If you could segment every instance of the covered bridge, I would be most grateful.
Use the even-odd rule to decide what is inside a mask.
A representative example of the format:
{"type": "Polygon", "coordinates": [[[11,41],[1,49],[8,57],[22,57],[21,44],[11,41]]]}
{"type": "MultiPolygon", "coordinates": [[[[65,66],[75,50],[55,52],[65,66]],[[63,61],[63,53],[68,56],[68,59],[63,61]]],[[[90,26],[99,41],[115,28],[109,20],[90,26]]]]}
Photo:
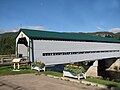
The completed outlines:
{"type": "Polygon", "coordinates": [[[97,36],[91,36],[86,34],[76,33],[66,33],[58,32],[44,31],[36,30],[24,29],[20,29],[18,34],[16,38],[16,55],[22,54],[23,58],[25,56],[32,62],[40,60],[41,61],[45,63],[46,65],[61,64],[75,62],[87,61],[99,59],[115,58],[119,58],[120,56],[120,40],[119,40],[112,38],[108,38],[97,36]]]}

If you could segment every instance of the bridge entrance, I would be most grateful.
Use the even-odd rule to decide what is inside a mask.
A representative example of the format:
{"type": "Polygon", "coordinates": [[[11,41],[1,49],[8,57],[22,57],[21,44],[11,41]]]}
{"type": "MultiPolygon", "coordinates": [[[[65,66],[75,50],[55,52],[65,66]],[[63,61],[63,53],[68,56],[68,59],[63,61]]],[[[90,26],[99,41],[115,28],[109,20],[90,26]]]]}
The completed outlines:
{"type": "Polygon", "coordinates": [[[28,48],[28,43],[26,38],[25,37],[23,38],[19,38],[18,43],[17,41],[18,49],[18,53],[19,51],[18,56],[19,57],[28,57],[28,52],[27,48],[28,50],[27,46],[28,48]]]}

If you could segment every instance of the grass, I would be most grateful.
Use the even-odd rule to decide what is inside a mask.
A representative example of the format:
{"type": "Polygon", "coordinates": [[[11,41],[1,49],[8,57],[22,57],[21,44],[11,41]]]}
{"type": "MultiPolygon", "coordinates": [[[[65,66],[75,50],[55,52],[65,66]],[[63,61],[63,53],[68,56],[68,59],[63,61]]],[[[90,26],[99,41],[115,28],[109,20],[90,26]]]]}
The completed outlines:
{"type": "Polygon", "coordinates": [[[40,72],[43,74],[47,75],[51,75],[61,77],[64,75],[62,73],[53,71],[46,71],[44,72],[40,72]]]}
{"type": "Polygon", "coordinates": [[[0,66],[0,76],[6,75],[10,75],[23,74],[31,73],[35,73],[35,71],[30,69],[30,66],[20,66],[20,71],[13,71],[12,72],[13,68],[12,66],[0,66]]]}
{"type": "Polygon", "coordinates": [[[112,86],[116,87],[120,87],[120,83],[111,81],[106,80],[102,80],[93,78],[86,78],[88,79],[84,79],[87,81],[100,84],[108,86],[108,88],[112,87],[112,86]]]}
{"type": "Polygon", "coordinates": [[[33,73],[34,74],[40,74],[51,75],[55,76],[62,77],[62,73],[53,71],[51,71],[39,72],[35,70],[31,70],[30,66],[20,66],[20,71],[13,71],[12,72],[13,68],[12,66],[0,66],[0,76],[6,75],[10,75],[23,74],[33,73]]]}

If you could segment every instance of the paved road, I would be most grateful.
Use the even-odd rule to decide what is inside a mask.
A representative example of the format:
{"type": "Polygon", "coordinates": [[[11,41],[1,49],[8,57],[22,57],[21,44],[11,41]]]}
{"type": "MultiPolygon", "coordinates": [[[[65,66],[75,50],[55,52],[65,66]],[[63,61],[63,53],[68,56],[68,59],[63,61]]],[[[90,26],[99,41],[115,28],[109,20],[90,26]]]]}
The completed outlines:
{"type": "Polygon", "coordinates": [[[41,75],[27,74],[24,74],[20,75],[16,75],[4,76],[0,76],[0,90],[105,90],[100,88],[99,88],[95,86],[89,86],[79,83],[78,83],[67,81],[62,80],[48,77],[49,76],[41,75]]]}

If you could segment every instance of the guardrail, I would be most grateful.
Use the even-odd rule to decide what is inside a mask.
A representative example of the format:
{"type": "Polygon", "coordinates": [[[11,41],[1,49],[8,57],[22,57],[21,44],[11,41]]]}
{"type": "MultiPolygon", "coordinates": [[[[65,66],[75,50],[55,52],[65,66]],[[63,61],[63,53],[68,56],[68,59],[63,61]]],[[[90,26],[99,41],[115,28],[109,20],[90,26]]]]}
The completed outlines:
{"type": "Polygon", "coordinates": [[[17,56],[14,54],[10,55],[0,55],[0,65],[8,65],[12,64],[12,60],[17,56]]]}
{"type": "MultiPolygon", "coordinates": [[[[12,65],[13,64],[12,60],[17,57],[15,56],[17,55],[13,54],[11,55],[0,55],[0,66],[7,65],[12,65]]],[[[20,63],[21,64],[25,65],[23,64],[27,65],[30,64],[30,63],[27,56],[23,56],[25,57],[22,57],[22,59],[20,63]]]]}

